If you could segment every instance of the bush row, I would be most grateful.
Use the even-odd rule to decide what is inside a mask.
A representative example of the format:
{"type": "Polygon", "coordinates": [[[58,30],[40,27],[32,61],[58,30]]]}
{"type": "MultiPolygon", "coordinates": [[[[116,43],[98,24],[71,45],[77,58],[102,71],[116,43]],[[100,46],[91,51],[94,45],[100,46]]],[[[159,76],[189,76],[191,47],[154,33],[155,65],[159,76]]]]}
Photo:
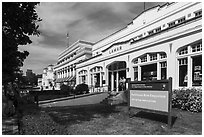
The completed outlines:
{"type": "Polygon", "coordinates": [[[201,112],[202,110],[202,89],[198,89],[193,88],[189,89],[182,89],[174,90],[172,94],[172,107],[174,108],[178,108],[182,110],[186,110],[192,112],[201,112]]]}

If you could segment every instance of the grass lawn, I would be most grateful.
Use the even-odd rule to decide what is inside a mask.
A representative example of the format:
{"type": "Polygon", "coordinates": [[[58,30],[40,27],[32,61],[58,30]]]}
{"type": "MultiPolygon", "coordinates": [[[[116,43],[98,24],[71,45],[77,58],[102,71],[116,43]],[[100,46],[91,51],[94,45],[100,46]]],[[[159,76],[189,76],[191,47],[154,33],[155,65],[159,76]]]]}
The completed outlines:
{"type": "Polygon", "coordinates": [[[202,134],[202,113],[193,113],[176,109],[172,109],[174,118],[173,128],[169,129],[167,127],[166,121],[167,117],[166,116],[150,113],[140,111],[136,109],[132,110],[133,117],[129,118],[127,105],[110,106],[102,104],[95,104],[91,105],[70,107],[41,108],[27,107],[23,114],[24,115],[22,119],[21,133],[29,135],[34,134],[38,134],[61,135],[65,134],[76,135],[150,135],[188,135],[188,134],[193,135],[202,134]]]}

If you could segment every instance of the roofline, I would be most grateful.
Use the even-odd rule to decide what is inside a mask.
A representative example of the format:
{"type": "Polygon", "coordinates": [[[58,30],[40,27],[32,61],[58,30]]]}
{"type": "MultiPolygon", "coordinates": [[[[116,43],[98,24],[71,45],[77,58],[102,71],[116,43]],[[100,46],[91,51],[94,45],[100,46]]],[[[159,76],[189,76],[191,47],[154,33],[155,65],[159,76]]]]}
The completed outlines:
{"type": "MultiPolygon", "coordinates": [[[[92,45],[94,45],[94,43],[83,40],[78,40],[76,41],[70,45],[68,45],[72,47],[78,43],[82,43],[92,45]]],[[[67,47],[59,54],[58,58],[59,57],[68,50],[67,47]]]]}
{"type": "Polygon", "coordinates": [[[127,25],[133,24],[133,20],[134,20],[144,13],[145,12],[154,8],[159,7],[161,8],[162,7],[166,5],[170,5],[175,2],[170,3],[168,2],[164,4],[160,6],[160,5],[155,6],[147,9],[141,12],[139,15],[132,19],[132,21],[126,25],[126,26],[121,29],[120,29],[113,33],[107,36],[100,40],[95,43],[96,44],[102,41],[115,34],[123,30],[129,26],[127,25]]]}

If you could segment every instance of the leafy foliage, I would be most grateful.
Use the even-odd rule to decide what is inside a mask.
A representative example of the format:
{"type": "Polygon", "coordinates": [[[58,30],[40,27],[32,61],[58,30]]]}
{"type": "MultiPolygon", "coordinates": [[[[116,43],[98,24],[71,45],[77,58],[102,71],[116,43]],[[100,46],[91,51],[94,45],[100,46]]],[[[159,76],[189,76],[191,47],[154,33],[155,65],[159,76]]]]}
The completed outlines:
{"type": "Polygon", "coordinates": [[[19,45],[24,45],[31,44],[32,42],[29,37],[31,35],[39,35],[38,27],[37,22],[41,21],[41,20],[38,16],[35,10],[35,8],[38,3],[30,2],[3,2],[2,5],[2,52],[3,50],[2,57],[2,61],[3,83],[8,83],[6,82],[12,81],[16,78],[16,74],[20,71],[20,67],[23,66],[23,62],[25,59],[29,54],[29,52],[25,51],[22,52],[17,50],[19,45]]]}
{"type": "Polygon", "coordinates": [[[202,93],[201,89],[197,89],[193,88],[191,89],[184,89],[174,90],[173,92],[172,103],[172,107],[178,108],[180,109],[189,111],[194,112],[201,112],[202,110],[202,93]]]}
{"type": "Polygon", "coordinates": [[[76,93],[74,94],[78,94],[89,93],[89,89],[87,84],[82,83],[82,84],[77,85],[74,92],[76,93]]]}

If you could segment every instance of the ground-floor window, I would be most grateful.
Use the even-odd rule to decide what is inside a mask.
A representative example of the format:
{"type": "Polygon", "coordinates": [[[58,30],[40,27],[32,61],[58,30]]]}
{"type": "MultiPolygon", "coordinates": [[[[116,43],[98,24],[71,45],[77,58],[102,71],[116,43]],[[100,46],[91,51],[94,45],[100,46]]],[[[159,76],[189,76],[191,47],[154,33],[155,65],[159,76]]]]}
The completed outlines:
{"type": "Polygon", "coordinates": [[[193,86],[201,86],[202,84],[202,56],[201,55],[199,56],[192,57],[192,82],[193,86]]]}
{"type": "Polygon", "coordinates": [[[179,85],[180,87],[184,87],[189,86],[187,87],[196,86],[202,86],[202,42],[203,41],[199,40],[192,43],[187,45],[188,46],[184,46],[179,49],[178,48],[178,52],[179,76],[179,85]]]}
{"type": "Polygon", "coordinates": [[[187,67],[188,61],[187,63],[187,58],[181,58],[183,59],[179,59],[179,86],[187,86],[188,77],[187,74],[187,67]]]}
{"type": "Polygon", "coordinates": [[[96,87],[100,87],[100,73],[96,73],[94,77],[95,88],[96,87]]]}
{"type": "Polygon", "coordinates": [[[143,81],[147,81],[156,80],[157,78],[157,64],[155,63],[153,64],[142,66],[141,67],[141,80],[143,81]]]}
{"type": "Polygon", "coordinates": [[[167,79],[167,62],[165,61],[166,62],[162,62],[160,63],[161,71],[161,80],[167,79]]]}
{"type": "Polygon", "coordinates": [[[81,82],[84,83],[86,83],[86,76],[84,75],[82,76],[81,77],[82,82],[81,80],[81,82]]]}
{"type": "Polygon", "coordinates": [[[134,67],[134,80],[137,81],[138,81],[138,67],[134,67]]]}

